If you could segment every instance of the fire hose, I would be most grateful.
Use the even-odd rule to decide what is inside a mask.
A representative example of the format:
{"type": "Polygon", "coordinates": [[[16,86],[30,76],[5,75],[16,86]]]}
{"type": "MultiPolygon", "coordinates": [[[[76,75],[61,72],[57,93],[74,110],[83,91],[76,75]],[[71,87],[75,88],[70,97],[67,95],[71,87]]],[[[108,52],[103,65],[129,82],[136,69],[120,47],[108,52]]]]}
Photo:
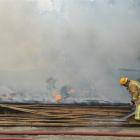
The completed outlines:
{"type": "MultiPolygon", "coordinates": [[[[124,137],[140,137],[140,133],[136,132],[138,133],[134,132],[106,132],[108,131],[100,132],[102,131],[98,132],[100,131],[88,132],[70,132],[72,131],[67,132],[63,131],[59,132],[58,130],[58,132],[54,131],[21,131],[23,132],[15,131],[8,131],[10,132],[6,131],[8,132],[4,131],[0,131],[0,135],[63,135],[61,136],[65,135],[69,135],[82,136],[109,136],[124,137]]],[[[21,140],[23,139],[18,139],[21,140]]]]}
{"type": "Polygon", "coordinates": [[[0,140],[33,140],[31,139],[19,138],[0,138],[0,140]]]}

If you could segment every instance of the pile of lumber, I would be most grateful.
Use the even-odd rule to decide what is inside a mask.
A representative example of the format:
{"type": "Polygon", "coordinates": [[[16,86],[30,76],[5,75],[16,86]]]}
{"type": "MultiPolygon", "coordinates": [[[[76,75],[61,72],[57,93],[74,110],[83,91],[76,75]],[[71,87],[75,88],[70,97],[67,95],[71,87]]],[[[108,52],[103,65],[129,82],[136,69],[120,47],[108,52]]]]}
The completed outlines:
{"type": "Polygon", "coordinates": [[[95,126],[117,126],[115,125],[124,126],[140,126],[140,122],[134,121],[133,116],[129,119],[125,120],[120,119],[122,118],[131,112],[131,110],[129,106],[101,106],[81,105],[66,105],[56,104],[52,105],[44,104],[0,104],[0,126],[36,126],[40,127],[47,126],[95,126]]]}

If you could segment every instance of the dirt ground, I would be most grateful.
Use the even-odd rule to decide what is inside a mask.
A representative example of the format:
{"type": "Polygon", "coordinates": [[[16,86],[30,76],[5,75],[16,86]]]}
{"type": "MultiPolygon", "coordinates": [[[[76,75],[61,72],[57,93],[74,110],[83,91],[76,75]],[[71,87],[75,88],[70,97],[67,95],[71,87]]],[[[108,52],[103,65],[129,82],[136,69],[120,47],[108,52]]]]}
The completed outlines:
{"type": "Polygon", "coordinates": [[[103,140],[101,139],[108,140],[140,140],[140,138],[128,138],[118,137],[120,138],[116,137],[99,137],[95,136],[97,137],[89,136],[85,137],[81,136],[46,136],[48,137],[44,136],[46,137],[36,137],[35,140],[103,140]]]}
{"type": "MultiPolygon", "coordinates": [[[[26,138],[31,138],[31,140],[104,140],[102,139],[107,140],[140,140],[140,138],[134,138],[126,137],[128,138],[124,137],[126,138],[122,137],[104,137],[90,136],[82,137],[84,136],[36,136],[32,137],[23,137],[26,138]]],[[[9,138],[7,137],[1,137],[4,138],[9,138]]],[[[22,138],[20,137],[14,137],[17,138],[22,138]]]]}
{"type": "MultiPolygon", "coordinates": [[[[64,127],[57,128],[59,127],[54,128],[48,127],[50,128],[41,127],[43,128],[29,127],[2,127],[1,126],[0,131],[31,131],[35,130],[40,131],[56,131],[54,132],[63,131],[67,132],[70,131],[75,132],[79,131],[84,132],[106,131],[113,132],[138,132],[138,134],[140,129],[139,127],[135,128],[124,128],[118,127],[114,128],[112,127],[108,128],[100,127],[84,127],[70,128],[64,127]]],[[[51,136],[39,135],[34,136],[22,135],[18,136],[14,135],[13,136],[7,135],[8,136],[2,135],[0,135],[0,138],[6,138],[10,137],[15,138],[29,138],[33,140],[103,140],[101,139],[108,140],[140,140],[140,138],[123,137],[116,137],[96,136],[57,136],[49,135],[51,136]]]]}

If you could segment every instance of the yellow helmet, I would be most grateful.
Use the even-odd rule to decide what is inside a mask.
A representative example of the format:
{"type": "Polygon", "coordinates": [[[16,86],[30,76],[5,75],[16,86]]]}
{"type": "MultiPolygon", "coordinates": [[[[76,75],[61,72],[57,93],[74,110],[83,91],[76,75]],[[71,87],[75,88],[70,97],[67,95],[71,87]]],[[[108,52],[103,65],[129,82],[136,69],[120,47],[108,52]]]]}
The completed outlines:
{"type": "Polygon", "coordinates": [[[125,85],[127,83],[128,79],[128,77],[122,77],[122,79],[121,77],[119,81],[120,85],[125,85]]]}

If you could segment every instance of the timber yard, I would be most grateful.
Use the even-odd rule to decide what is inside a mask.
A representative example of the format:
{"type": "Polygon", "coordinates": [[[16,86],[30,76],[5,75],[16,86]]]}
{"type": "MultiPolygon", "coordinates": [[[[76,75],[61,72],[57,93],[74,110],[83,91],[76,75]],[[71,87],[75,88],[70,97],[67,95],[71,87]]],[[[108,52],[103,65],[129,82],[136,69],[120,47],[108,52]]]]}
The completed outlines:
{"type": "Polygon", "coordinates": [[[85,136],[85,139],[93,139],[93,135],[97,139],[99,139],[103,136],[107,139],[118,139],[118,137],[125,139],[132,138],[137,140],[140,136],[139,132],[140,122],[134,120],[133,116],[126,118],[132,111],[131,107],[127,104],[94,104],[53,104],[41,104],[37,103],[27,104],[20,103],[16,104],[2,103],[4,104],[0,104],[0,110],[1,108],[0,117],[0,124],[1,128],[0,131],[0,135],[10,139],[11,135],[14,138],[19,139],[26,138],[24,139],[37,139],[41,140],[50,139],[64,139],[81,139],[82,136],[85,136]]]}
{"type": "Polygon", "coordinates": [[[0,0],[0,140],[103,140],[140,140],[140,0],[0,0]]]}

